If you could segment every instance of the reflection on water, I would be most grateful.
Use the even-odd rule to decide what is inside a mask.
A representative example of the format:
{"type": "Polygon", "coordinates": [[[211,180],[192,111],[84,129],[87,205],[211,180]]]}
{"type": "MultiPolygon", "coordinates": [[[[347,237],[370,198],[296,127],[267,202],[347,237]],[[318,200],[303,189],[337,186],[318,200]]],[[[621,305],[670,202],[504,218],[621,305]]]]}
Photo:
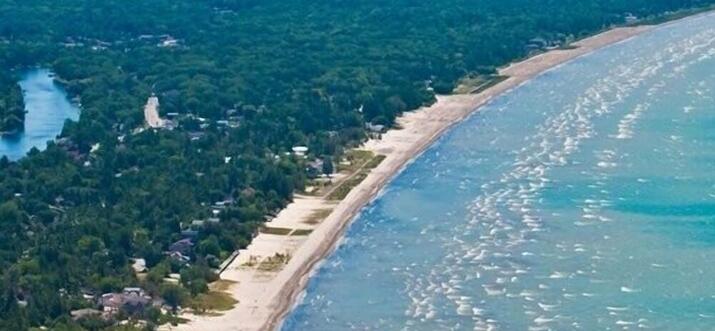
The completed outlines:
{"type": "Polygon", "coordinates": [[[25,105],[27,111],[24,132],[17,135],[0,137],[0,157],[6,156],[11,160],[17,160],[24,156],[34,147],[40,150],[45,149],[48,141],[55,139],[61,132],[64,124],[67,119],[74,121],[78,120],[80,112],[76,106],[70,103],[64,90],[54,83],[51,72],[45,69],[33,69],[22,76],[20,83],[23,92],[25,105]]]}

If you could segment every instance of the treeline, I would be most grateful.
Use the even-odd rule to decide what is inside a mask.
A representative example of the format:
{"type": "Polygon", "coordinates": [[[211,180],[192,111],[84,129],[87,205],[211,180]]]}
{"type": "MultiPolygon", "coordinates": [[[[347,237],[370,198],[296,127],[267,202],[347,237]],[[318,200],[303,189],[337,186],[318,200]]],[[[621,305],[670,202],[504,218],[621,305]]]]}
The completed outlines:
{"type": "MultiPolygon", "coordinates": [[[[246,246],[265,219],[282,208],[307,181],[305,161],[338,158],[344,149],[365,140],[365,123],[392,125],[400,113],[433,102],[435,93],[450,93],[460,76],[492,73],[501,65],[528,55],[530,40],[568,41],[623,22],[627,14],[644,17],[661,15],[669,11],[707,5],[715,0],[498,0],[482,1],[448,0],[427,1],[399,0],[338,1],[214,0],[91,1],[9,0],[0,2],[0,63],[4,72],[36,65],[50,66],[70,93],[81,98],[82,112],[79,122],[66,124],[61,140],[16,162],[0,159],[0,329],[19,330],[42,326],[58,329],[98,329],[96,321],[72,321],[68,311],[97,306],[82,294],[115,292],[126,286],[140,286],[173,307],[206,290],[218,262],[233,251],[246,246]],[[176,130],[139,130],[143,125],[142,106],[152,91],[160,97],[162,117],[175,117],[176,130]],[[168,254],[175,242],[188,237],[194,245],[185,254],[189,262],[168,254]],[[144,259],[149,270],[146,277],[138,277],[130,266],[134,257],[144,259]],[[307,160],[290,153],[293,146],[308,146],[307,160]],[[164,279],[173,272],[182,275],[179,285],[168,284],[164,279]],[[220,122],[229,120],[238,125],[228,127],[220,122]],[[219,221],[194,223],[212,218],[219,221]]],[[[12,81],[0,84],[0,100],[17,100],[17,85],[12,81]]],[[[162,322],[154,312],[139,316],[158,324],[162,322]]]]}
{"type": "Polygon", "coordinates": [[[24,126],[25,112],[22,92],[17,82],[16,78],[7,71],[6,66],[0,74],[0,135],[6,135],[21,132],[24,126]]]}

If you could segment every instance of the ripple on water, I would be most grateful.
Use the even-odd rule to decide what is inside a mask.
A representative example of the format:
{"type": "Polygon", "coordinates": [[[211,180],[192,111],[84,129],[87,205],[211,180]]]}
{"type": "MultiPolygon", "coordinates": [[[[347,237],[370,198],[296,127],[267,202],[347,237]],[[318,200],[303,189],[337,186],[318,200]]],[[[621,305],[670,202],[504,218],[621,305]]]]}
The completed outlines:
{"type": "MultiPolygon", "coordinates": [[[[715,123],[715,114],[696,110],[712,104],[708,94],[715,85],[715,15],[704,19],[677,23],[569,63],[495,100],[478,115],[459,125],[397,177],[390,192],[376,201],[371,212],[360,216],[347,235],[373,244],[342,247],[330,258],[350,266],[339,270],[323,268],[311,283],[306,300],[295,310],[284,329],[346,329],[355,324],[365,328],[412,329],[511,329],[534,330],[594,328],[706,329],[712,322],[700,296],[687,293],[715,293],[715,268],[707,267],[715,256],[714,237],[689,245],[707,224],[715,181],[709,177],[707,163],[694,161],[712,158],[715,141],[702,142],[711,129],[701,123],[715,123]],[[378,262],[368,256],[396,250],[393,237],[403,234],[410,227],[430,241],[400,239],[399,254],[383,254],[378,262]],[[367,284],[350,272],[372,270],[378,281],[367,284]],[[400,191],[428,191],[430,199],[417,193],[410,199],[395,198],[400,191]],[[403,268],[409,263],[409,272],[379,273],[386,268],[403,268]],[[320,295],[331,299],[329,307],[312,300],[320,295]],[[385,303],[367,307],[366,302],[385,303]],[[327,272],[335,277],[320,277],[327,272]]],[[[706,306],[715,309],[715,301],[706,306]]]]}

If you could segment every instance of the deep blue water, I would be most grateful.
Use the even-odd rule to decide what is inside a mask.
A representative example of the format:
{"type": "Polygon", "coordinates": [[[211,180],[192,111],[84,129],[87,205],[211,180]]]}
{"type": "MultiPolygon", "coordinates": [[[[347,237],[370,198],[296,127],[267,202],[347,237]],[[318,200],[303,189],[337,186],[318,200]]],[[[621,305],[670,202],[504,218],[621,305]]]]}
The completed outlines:
{"type": "Polygon", "coordinates": [[[25,106],[27,111],[24,132],[10,137],[0,137],[0,157],[6,156],[11,160],[17,160],[23,157],[34,147],[40,150],[45,150],[48,141],[54,140],[61,132],[66,120],[78,121],[80,112],[79,108],[69,102],[66,92],[56,84],[51,76],[51,72],[45,69],[33,69],[24,74],[19,83],[23,91],[25,106]]]}
{"type": "Polygon", "coordinates": [[[631,40],[605,48],[550,71],[500,97],[446,134],[389,184],[383,195],[367,206],[348,231],[343,243],[310,280],[305,298],[284,323],[283,330],[715,330],[715,44],[715,15],[710,15],[663,26],[631,40]]]}

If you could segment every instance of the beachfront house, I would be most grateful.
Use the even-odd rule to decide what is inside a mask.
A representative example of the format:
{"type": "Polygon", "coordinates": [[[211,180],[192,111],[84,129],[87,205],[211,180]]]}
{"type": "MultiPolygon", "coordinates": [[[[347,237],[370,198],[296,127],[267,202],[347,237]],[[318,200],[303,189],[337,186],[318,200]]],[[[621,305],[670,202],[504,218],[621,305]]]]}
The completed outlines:
{"type": "Polygon", "coordinates": [[[376,134],[384,133],[386,129],[386,126],[381,124],[374,124],[370,122],[366,123],[366,129],[371,133],[378,133],[376,134]]]}
{"type": "Polygon", "coordinates": [[[370,122],[369,122],[365,124],[365,128],[367,132],[368,137],[374,139],[380,139],[382,134],[386,132],[387,128],[385,125],[379,124],[374,124],[370,122]]]}

